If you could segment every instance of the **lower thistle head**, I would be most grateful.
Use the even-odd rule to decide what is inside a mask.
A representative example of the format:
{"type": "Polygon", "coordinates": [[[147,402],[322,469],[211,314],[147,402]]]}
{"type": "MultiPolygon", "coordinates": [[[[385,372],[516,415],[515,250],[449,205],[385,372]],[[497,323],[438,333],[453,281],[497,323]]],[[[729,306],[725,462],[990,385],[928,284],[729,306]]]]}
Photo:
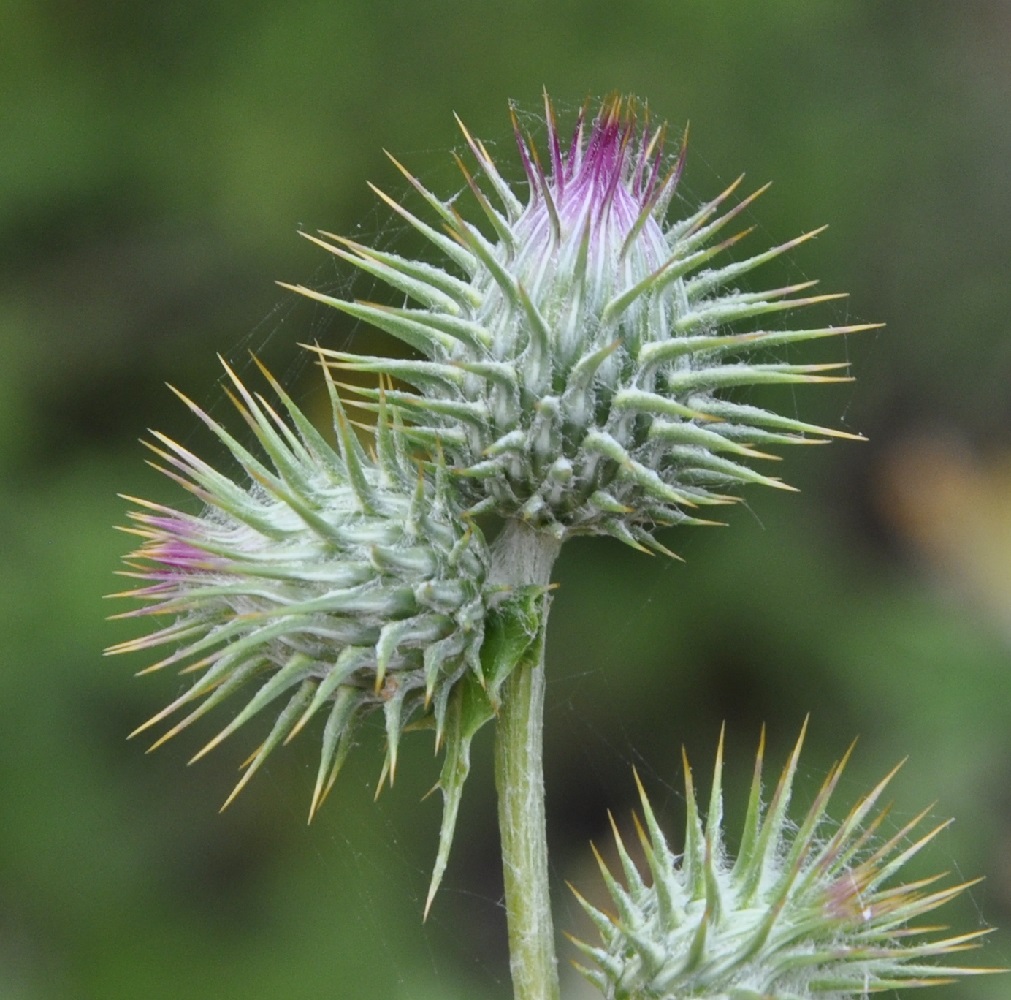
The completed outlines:
{"type": "Polygon", "coordinates": [[[608,1000],[857,1000],[869,993],[938,984],[971,974],[998,970],[960,966],[951,958],[975,946],[987,930],[945,937],[943,928],[921,925],[920,919],[965,891],[972,883],[941,886],[941,876],[902,883],[899,872],[949,824],[923,829],[926,810],[889,835],[881,832],[888,810],[879,802],[898,767],[855,803],[839,823],[829,819],[830,800],[850,754],[833,767],[806,814],[792,818],[789,807],[803,737],[802,733],[767,803],[762,801],[763,734],[737,854],[733,857],[726,846],[722,806],[722,738],[717,758],[706,822],[702,820],[687,759],[684,763],[687,819],[682,853],[672,850],[640,783],[642,820],[635,819],[645,865],[637,866],[618,831],[614,831],[623,884],[597,855],[613,910],[602,910],[575,893],[599,934],[598,944],[572,939],[590,965],[577,966],[608,1000]]]}

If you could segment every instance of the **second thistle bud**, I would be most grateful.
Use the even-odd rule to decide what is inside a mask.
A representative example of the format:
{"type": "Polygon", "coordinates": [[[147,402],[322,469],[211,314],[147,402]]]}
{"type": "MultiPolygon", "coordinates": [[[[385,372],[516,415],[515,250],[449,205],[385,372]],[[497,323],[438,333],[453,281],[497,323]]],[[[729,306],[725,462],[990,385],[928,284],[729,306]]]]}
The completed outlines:
{"type": "Polygon", "coordinates": [[[126,594],[144,605],[120,617],[156,616],[170,621],[150,634],[112,648],[112,653],[169,647],[171,652],[148,670],[174,666],[196,679],[140,730],[181,714],[156,745],[181,731],[231,696],[252,691],[233,717],[195,757],[201,757],[270,705],[274,720],[267,736],[248,760],[232,799],[278,745],[294,738],[316,714],[326,716],[311,815],[332,786],[361,720],[375,711],[383,715],[387,746],[382,779],[394,777],[401,734],[411,721],[430,723],[453,766],[443,771],[446,806],[439,862],[445,864],[473,730],[492,712],[501,678],[484,679],[480,657],[485,625],[485,587],[489,558],[481,531],[464,515],[439,463],[421,464],[411,453],[395,413],[382,410],[370,454],[359,441],[328,378],[337,448],[323,437],[277,383],[267,377],[283,408],[281,416],[263,396],[252,394],[229,369],[234,402],[258,441],[258,456],[194,404],[183,398],[232,454],[243,474],[231,479],[164,435],[155,434],[154,450],[168,475],[204,502],[203,512],[193,514],[141,500],[130,530],[142,539],[125,575],[141,579],[144,585],[126,594]]]}

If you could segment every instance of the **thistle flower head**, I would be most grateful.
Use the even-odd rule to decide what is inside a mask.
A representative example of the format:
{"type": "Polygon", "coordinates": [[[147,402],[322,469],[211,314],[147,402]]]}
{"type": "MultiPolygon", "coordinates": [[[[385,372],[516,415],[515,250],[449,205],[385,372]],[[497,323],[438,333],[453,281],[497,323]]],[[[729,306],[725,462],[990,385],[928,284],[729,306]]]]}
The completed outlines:
{"type": "Polygon", "coordinates": [[[845,757],[831,771],[807,813],[796,825],[788,819],[789,803],[803,732],[766,806],[761,801],[762,747],[758,755],[738,857],[728,856],[722,823],[721,778],[722,744],[718,754],[707,821],[703,826],[686,760],[685,787],[688,813],[683,855],[672,852],[640,784],[644,826],[636,820],[647,871],[639,871],[615,828],[624,886],[597,856],[615,912],[605,913],[576,894],[600,935],[599,945],[572,940],[593,965],[580,970],[611,1000],[854,1000],[873,992],[941,983],[961,975],[989,971],[945,964],[945,957],[972,947],[985,930],[947,938],[936,933],[943,928],[915,925],[920,918],[961,893],[971,883],[937,888],[940,876],[898,885],[895,880],[901,868],[948,824],[920,832],[925,811],[888,836],[878,833],[888,810],[874,812],[895,770],[853,806],[839,825],[827,820],[828,803],[846,763],[845,757]]]}
{"type": "Polygon", "coordinates": [[[232,720],[195,756],[201,757],[272,702],[281,701],[268,736],[249,759],[231,800],[279,743],[291,740],[317,712],[326,716],[311,815],[329,791],[363,717],[378,710],[384,715],[387,743],[383,777],[394,778],[400,734],[412,719],[428,720],[454,757],[467,752],[457,721],[467,684],[483,682],[480,658],[485,616],[483,589],[489,560],[482,534],[461,512],[441,466],[422,467],[411,455],[395,414],[381,412],[372,455],[360,443],[328,378],[337,448],[331,445],[268,374],[286,419],[261,395],[253,395],[229,369],[234,403],[256,437],[263,454],[260,458],[192,403],[181,397],[235,457],[243,474],[232,480],[160,433],[151,446],[167,474],[204,502],[199,515],[141,500],[130,530],[142,539],[126,575],[140,578],[144,585],[125,594],[144,605],[119,617],[162,616],[172,620],[152,633],[112,648],[112,653],[173,647],[150,671],[174,666],[195,677],[188,689],[137,731],[184,713],[155,745],[178,733],[240,689],[253,692],[232,720]]]}
{"type": "Polygon", "coordinates": [[[761,447],[847,436],[723,396],[733,387],[835,380],[839,365],[807,365],[753,360],[756,351],[864,328],[836,326],[742,331],[739,324],[835,297],[803,295],[813,282],[761,291],[738,291],[733,284],[745,274],[815,235],[814,231],[742,261],[718,263],[719,254],[747,233],[721,235],[756,195],[724,208],[737,183],[684,219],[668,221],[668,208],[684,164],[685,146],[671,164],[666,153],[666,126],[656,126],[636,100],[611,97],[591,121],[581,113],[570,145],[561,143],[551,103],[545,98],[546,153],[543,160],[533,139],[514,122],[527,191],[514,192],[483,145],[460,126],[478,173],[458,159],[468,187],[485,217],[481,226],[464,219],[455,199],[440,199],[400,166],[440,230],[379,191],[380,197],[434,245],[448,261],[445,269],[329,235],[312,240],[406,295],[413,303],[399,308],[339,299],[296,285],[294,290],[375,325],[409,344],[421,357],[398,360],[321,349],[323,359],[335,368],[385,372],[408,385],[390,396],[406,412],[414,439],[444,451],[451,467],[468,481],[471,509],[517,518],[558,536],[608,533],[636,546],[663,549],[652,536],[656,525],[704,522],[696,516],[701,505],[730,502],[726,489],[745,483],[784,484],[752,468],[751,461],[770,458],[761,447]]]}

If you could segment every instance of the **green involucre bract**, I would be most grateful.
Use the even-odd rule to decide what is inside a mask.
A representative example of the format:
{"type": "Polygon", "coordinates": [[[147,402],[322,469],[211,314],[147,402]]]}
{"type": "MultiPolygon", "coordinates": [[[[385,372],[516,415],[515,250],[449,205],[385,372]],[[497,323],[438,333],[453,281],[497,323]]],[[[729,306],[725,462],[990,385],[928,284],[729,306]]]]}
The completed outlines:
{"type": "Polygon", "coordinates": [[[873,992],[941,983],[961,975],[990,971],[945,964],[945,957],[972,947],[986,930],[948,937],[935,933],[944,928],[918,926],[915,921],[963,892],[971,883],[937,888],[939,876],[903,884],[895,880],[902,867],[949,824],[921,831],[926,810],[886,837],[880,831],[888,808],[873,813],[895,770],[856,803],[837,826],[827,818],[828,803],[850,754],[833,768],[800,823],[790,821],[788,809],[803,737],[802,733],[768,802],[762,804],[763,733],[737,858],[728,855],[724,837],[721,788],[722,738],[716,764],[707,821],[702,825],[688,762],[684,761],[687,816],[683,855],[672,852],[640,784],[644,825],[635,819],[645,861],[644,872],[634,863],[616,827],[614,833],[624,886],[596,855],[615,911],[605,912],[575,893],[600,935],[599,945],[572,939],[593,966],[579,968],[608,1000],[855,1000],[873,992]]]}
{"type": "MultiPolygon", "coordinates": [[[[125,573],[146,583],[124,595],[144,602],[144,606],[119,617],[166,616],[173,621],[150,634],[113,647],[112,652],[177,647],[149,671],[175,666],[197,677],[188,689],[137,731],[144,730],[181,711],[187,713],[154,744],[160,745],[240,689],[255,689],[237,715],[195,756],[202,756],[276,699],[284,699],[268,736],[248,761],[229,802],[279,743],[291,740],[317,712],[327,715],[310,816],[329,791],[363,716],[382,710],[388,744],[382,778],[394,776],[400,735],[411,720],[428,722],[454,759],[467,755],[470,736],[459,723],[467,684],[484,685],[480,658],[485,618],[484,587],[489,558],[482,533],[463,513],[439,463],[420,464],[411,454],[394,412],[382,411],[374,437],[374,455],[366,452],[348,422],[332,382],[327,378],[338,448],[330,445],[269,375],[270,384],[283,405],[283,418],[263,396],[251,394],[229,369],[235,405],[255,434],[264,457],[258,457],[190,401],[182,397],[242,466],[242,480],[227,477],[163,434],[154,434],[165,473],[203,501],[205,510],[196,515],[139,499],[130,530],[144,539],[125,573]]],[[[496,690],[481,691],[494,702],[496,690]]]]}
{"type": "Polygon", "coordinates": [[[550,103],[546,102],[547,161],[544,169],[532,139],[515,129],[528,189],[523,198],[505,181],[483,144],[462,131],[480,172],[477,178],[459,161],[468,185],[483,212],[486,232],[463,218],[456,199],[441,200],[399,165],[434,217],[432,226],[380,191],[380,196],[448,260],[445,269],[326,234],[315,242],[406,295],[414,303],[400,308],[337,298],[300,286],[286,286],[381,328],[411,346],[422,357],[403,360],[319,350],[333,368],[387,373],[411,387],[389,395],[407,414],[415,440],[443,450],[451,467],[468,479],[471,509],[519,519],[559,536],[609,533],[631,544],[661,549],[651,534],[657,525],[704,522],[695,515],[701,505],[731,502],[724,490],[747,482],[782,487],[783,483],[752,468],[767,446],[849,436],[724,397],[736,387],[836,380],[839,366],[757,362],[749,355],[765,349],[866,328],[857,326],[738,332],[740,321],[807,306],[836,296],[802,296],[814,282],[754,292],[735,290],[737,279],[809,238],[812,232],[742,261],[717,264],[718,255],[745,234],[716,238],[757,196],[721,210],[737,183],[687,218],[669,222],[666,215],[685,157],[668,166],[664,153],[665,126],[655,127],[635,99],[607,99],[587,131],[581,114],[570,147],[562,149],[550,103]]]}

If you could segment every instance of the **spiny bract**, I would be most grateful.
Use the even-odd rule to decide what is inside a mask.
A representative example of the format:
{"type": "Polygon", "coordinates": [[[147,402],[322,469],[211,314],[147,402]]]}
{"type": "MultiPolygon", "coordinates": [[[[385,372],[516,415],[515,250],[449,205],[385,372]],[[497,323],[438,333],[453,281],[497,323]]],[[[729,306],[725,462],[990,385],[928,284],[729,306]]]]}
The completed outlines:
{"type": "Polygon", "coordinates": [[[400,734],[411,719],[429,721],[452,761],[443,840],[446,851],[472,733],[461,724],[469,683],[494,702],[498,691],[485,689],[479,656],[485,629],[484,589],[489,557],[482,534],[460,510],[440,464],[423,467],[411,454],[395,415],[382,411],[374,437],[375,455],[367,453],[351,428],[332,382],[327,378],[338,448],[331,446],[274,380],[267,376],[288,417],[287,423],[263,396],[251,394],[231,371],[232,399],[267,456],[262,461],[188,399],[182,398],[236,458],[246,482],[232,480],[159,432],[151,448],[167,466],[162,470],[205,503],[203,513],[191,514],[140,499],[129,531],[143,538],[126,574],[147,582],[124,595],[145,602],[143,607],[116,617],[169,616],[174,621],[148,635],[114,646],[110,652],[145,650],[168,645],[178,648],[145,672],[175,665],[198,677],[188,689],[137,731],[144,730],[183,709],[189,712],[155,743],[162,744],[249,682],[261,683],[240,711],[193,759],[204,755],[276,698],[287,698],[265,740],[249,759],[231,800],[281,741],[289,741],[321,710],[327,714],[310,816],[327,794],[348,751],[356,725],[366,714],[382,709],[388,742],[383,777],[394,778],[400,734]]]}
{"type": "Polygon", "coordinates": [[[647,872],[639,871],[615,828],[617,850],[626,885],[620,885],[598,854],[598,862],[616,912],[607,914],[575,893],[601,936],[598,946],[572,939],[595,967],[580,969],[608,1000],[854,1000],[873,992],[940,983],[961,975],[988,970],[950,966],[934,960],[970,947],[986,930],[952,937],[929,936],[940,928],[914,926],[914,921],[961,893],[971,883],[931,889],[939,877],[893,885],[897,872],[947,824],[917,835],[925,811],[886,838],[877,837],[887,808],[868,820],[895,771],[891,772],[834,827],[825,817],[829,801],[849,754],[832,769],[807,813],[796,827],[788,820],[788,807],[803,737],[802,733],[766,808],[761,801],[762,744],[759,750],[737,859],[728,856],[724,841],[721,792],[722,740],[717,758],[707,824],[703,828],[687,760],[684,765],[688,815],[683,856],[672,853],[644,791],[639,785],[645,828],[636,820],[647,872]]]}
{"type": "Polygon", "coordinates": [[[761,191],[719,214],[738,182],[685,219],[667,223],[667,210],[683,167],[685,149],[672,165],[664,159],[665,126],[655,127],[635,99],[606,99],[588,130],[582,113],[567,151],[559,140],[552,107],[546,96],[547,173],[532,140],[512,117],[528,187],[525,202],[507,183],[483,145],[460,126],[494,202],[458,157],[465,179],[485,216],[488,233],[462,217],[455,199],[441,200],[396,162],[445,231],[439,231],[375,188],[379,196],[449,260],[445,269],[330,235],[308,238],[406,295],[415,304],[396,307],[332,297],[302,286],[286,286],[372,324],[407,343],[423,357],[401,360],[320,349],[319,354],[334,368],[387,373],[411,387],[387,395],[407,413],[415,440],[444,452],[452,469],[469,480],[472,510],[519,518],[560,538],[573,534],[611,534],[630,544],[666,551],[653,537],[655,526],[706,522],[695,516],[698,506],[733,501],[722,491],[742,483],[785,485],[742,462],[769,457],[757,448],[850,436],[724,398],[723,391],[737,387],[836,380],[828,371],[846,366],[754,362],[747,355],[773,347],[867,328],[855,326],[740,332],[738,322],[805,306],[837,296],[801,296],[814,282],[752,292],[734,290],[737,279],[816,234],[811,232],[745,260],[711,267],[712,260],[746,233],[713,240],[761,191]]]}

